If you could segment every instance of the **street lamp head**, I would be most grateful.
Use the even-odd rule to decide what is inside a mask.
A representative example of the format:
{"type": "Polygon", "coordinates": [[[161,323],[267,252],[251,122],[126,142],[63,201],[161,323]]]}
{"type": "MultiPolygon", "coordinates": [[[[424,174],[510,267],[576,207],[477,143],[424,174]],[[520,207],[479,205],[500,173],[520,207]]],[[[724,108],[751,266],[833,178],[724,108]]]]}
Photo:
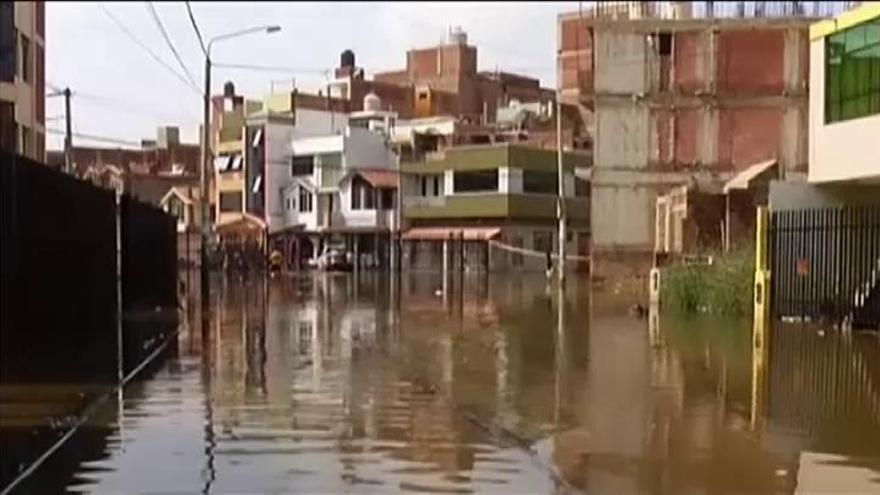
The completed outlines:
{"type": "Polygon", "coordinates": [[[273,33],[281,31],[281,27],[277,25],[267,26],[266,31],[268,33],[273,33]]]}

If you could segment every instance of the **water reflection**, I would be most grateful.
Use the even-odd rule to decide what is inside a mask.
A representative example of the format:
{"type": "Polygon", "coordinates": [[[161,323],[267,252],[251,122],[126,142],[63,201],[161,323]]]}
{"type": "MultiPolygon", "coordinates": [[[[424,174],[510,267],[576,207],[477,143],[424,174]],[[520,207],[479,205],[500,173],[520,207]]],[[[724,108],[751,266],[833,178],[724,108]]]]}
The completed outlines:
{"type": "Polygon", "coordinates": [[[571,280],[564,292],[537,277],[451,277],[412,275],[397,282],[369,272],[355,276],[323,275],[222,285],[204,332],[195,324],[180,336],[179,351],[153,377],[127,389],[119,408],[97,419],[107,437],[100,456],[81,457],[69,448],[62,457],[79,463],[75,475],[54,476],[50,468],[37,476],[63,484],[71,491],[100,492],[158,491],[177,492],[251,493],[377,491],[544,493],[788,493],[824,478],[876,491],[880,481],[880,356],[876,340],[818,334],[813,328],[774,327],[764,355],[754,353],[749,323],[652,315],[642,321],[599,303],[612,295],[591,292],[585,281],[571,280]]]}

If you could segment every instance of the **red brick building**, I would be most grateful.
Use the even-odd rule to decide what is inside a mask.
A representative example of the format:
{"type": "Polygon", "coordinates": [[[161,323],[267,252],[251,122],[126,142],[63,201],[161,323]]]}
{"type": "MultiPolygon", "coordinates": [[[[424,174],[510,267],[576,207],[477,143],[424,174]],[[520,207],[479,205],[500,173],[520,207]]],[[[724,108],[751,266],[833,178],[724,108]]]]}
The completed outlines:
{"type": "Polygon", "coordinates": [[[335,80],[331,87],[331,94],[351,101],[352,111],[362,110],[363,98],[371,92],[380,97],[385,110],[393,110],[403,119],[448,115],[453,115],[474,123],[494,123],[497,109],[517,99],[522,102],[555,101],[554,91],[542,88],[538,80],[527,76],[501,72],[478,72],[478,48],[468,44],[466,34],[457,29],[451,33],[446,43],[434,47],[408,50],[405,69],[376,73],[373,80],[366,80],[363,69],[356,67],[354,54],[350,51],[343,52],[335,80]]]}

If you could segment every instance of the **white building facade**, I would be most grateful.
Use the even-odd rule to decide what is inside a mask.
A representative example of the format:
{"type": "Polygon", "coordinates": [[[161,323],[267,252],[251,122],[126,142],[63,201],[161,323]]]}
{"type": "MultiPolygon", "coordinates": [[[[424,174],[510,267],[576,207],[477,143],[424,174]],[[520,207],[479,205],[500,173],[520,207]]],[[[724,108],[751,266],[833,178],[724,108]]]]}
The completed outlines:
{"type": "Polygon", "coordinates": [[[363,253],[371,257],[363,263],[380,265],[389,262],[391,235],[399,230],[398,197],[398,159],[389,146],[385,133],[367,128],[347,126],[340,134],[310,137],[295,137],[291,140],[285,166],[269,167],[266,199],[268,231],[275,247],[284,253],[289,266],[302,266],[319,255],[325,244],[343,245],[346,251],[358,255],[363,253]]]}

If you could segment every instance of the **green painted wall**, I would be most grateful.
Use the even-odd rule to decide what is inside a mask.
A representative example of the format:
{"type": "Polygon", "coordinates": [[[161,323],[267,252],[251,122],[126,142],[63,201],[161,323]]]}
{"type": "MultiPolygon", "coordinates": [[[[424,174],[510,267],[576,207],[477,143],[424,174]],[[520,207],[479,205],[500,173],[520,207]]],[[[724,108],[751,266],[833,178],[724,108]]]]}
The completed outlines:
{"type": "MultiPolygon", "coordinates": [[[[557,171],[557,154],[555,150],[549,149],[542,149],[512,145],[496,145],[455,148],[447,150],[443,159],[429,161],[404,163],[402,167],[404,172],[417,173],[437,173],[447,170],[482,170],[493,169],[506,166],[523,169],[553,171],[557,171]]],[[[571,171],[575,167],[589,167],[589,158],[579,154],[563,153],[563,163],[566,171],[571,171]]]]}
{"type": "Polygon", "coordinates": [[[508,196],[504,194],[480,194],[478,195],[458,195],[446,197],[445,205],[441,207],[409,207],[404,209],[404,215],[408,218],[471,218],[482,217],[503,218],[508,215],[508,196]]]}
{"type": "MultiPolygon", "coordinates": [[[[474,195],[457,195],[447,197],[445,205],[441,207],[409,207],[404,210],[405,218],[416,219],[438,219],[447,218],[451,219],[468,218],[506,218],[511,220],[522,219],[547,218],[556,219],[556,197],[549,196],[490,194],[476,194],[474,195]]],[[[586,225],[589,219],[589,198],[568,198],[566,202],[567,211],[571,224],[586,225]]]]}

